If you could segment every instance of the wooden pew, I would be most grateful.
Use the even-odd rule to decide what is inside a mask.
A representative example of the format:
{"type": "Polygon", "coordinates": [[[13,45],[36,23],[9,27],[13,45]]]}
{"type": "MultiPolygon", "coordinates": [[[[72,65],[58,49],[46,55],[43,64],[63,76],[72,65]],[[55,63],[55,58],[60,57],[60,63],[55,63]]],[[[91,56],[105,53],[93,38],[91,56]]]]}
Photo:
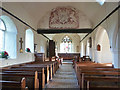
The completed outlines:
{"type": "MultiPolygon", "coordinates": [[[[112,72],[111,70],[110,72],[102,71],[101,72],[95,72],[94,70],[93,72],[82,72],[81,76],[82,76],[81,78],[82,78],[82,81],[81,82],[82,82],[82,88],[84,88],[85,85],[85,80],[87,84],[87,88],[90,88],[90,82],[96,81],[98,84],[99,82],[103,82],[104,83],[104,82],[115,82],[115,83],[118,83],[119,82],[120,83],[120,81],[118,80],[120,78],[120,72],[112,72]]],[[[114,86],[113,88],[115,88],[114,86]]],[[[116,87],[117,89],[118,87],[116,87]]],[[[106,87],[109,88],[109,87],[106,87]]],[[[105,84],[106,84],[106,83],[105,84]]],[[[116,85],[117,86],[117,85],[116,85]]],[[[102,87],[102,86],[101,87],[102,87]]],[[[95,87],[94,87],[95,88],[95,87]]],[[[104,88],[105,88],[105,87],[104,88]]],[[[111,88],[111,87],[110,88],[111,88]]]]}
{"type": "MultiPolygon", "coordinates": [[[[16,72],[13,72],[13,71],[7,72],[7,73],[2,73],[2,75],[6,75],[6,74],[11,75],[12,73],[13,77],[12,78],[16,76],[16,74],[20,74],[21,75],[21,74],[30,73],[30,72],[16,71],[16,72]],[[15,73],[15,76],[14,76],[15,73]],[[20,74],[20,73],[22,73],[20,74]]],[[[35,89],[39,89],[39,79],[38,79],[38,72],[37,71],[35,72],[35,76],[34,77],[36,78],[34,79],[34,87],[35,89]]],[[[22,89],[24,87],[26,86],[25,83],[26,83],[25,78],[23,78],[21,82],[24,82],[21,84],[22,89]]],[[[3,77],[4,77],[4,76],[3,77]]],[[[7,77],[8,78],[8,77],[7,77]]],[[[10,78],[11,78],[11,77],[10,78]]],[[[16,79],[16,78],[15,78],[16,79]]]]}
{"type": "Polygon", "coordinates": [[[79,78],[79,73],[78,69],[81,68],[79,69],[86,68],[113,68],[113,65],[109,63],[104,64],[96,63],[89,61],[88,62],[84,62],[76,63],[75,67],[75,71],[77,75],[77,78],[79,78]]]}
{"type": "Polygon", "coordinates": [[[86,68],[79,68],[78,71],[78,79],[79,77],[78,82],[80,79],[80,73],[89,72],[99,72],[103,71],[108,72],[120,72],[120,69],[116,68],[91,68],[93,67],[89,68],[85,67],[86,68]]]}
{"type": "Polygon", "coordinates": [[[107,88],[108,89],[109,88],[109,89],[115,90],[115,89],[120,89],[120,87],[118,86],[119,85],[120,81],[118,80],[119,78],[118,77],[107,77],[107,76],[106,77],[105,76],[95,77],[94,75],[93,77],[85,77],[84,80],[86,82],[87,85],[86,85],[86,87],[88,90],[92,88],[98,88],[98,89],[102,89],[102,88],[104,89],[107,88]],[[93,82],[97,82],[99,85],[96,85],[96,86],[95,85],[94,86],[93,85],[91,86],[91,83],[93,83],[93,82]],[[110,83],[110,85],[108,85],[108,83],[110,83]],[[102,85],[99,84],[103,83],[102,85]],[[114,83],[115,85],[113,85],[114,83]],[[104,85],[103,84],[104,84],[104,85]],[[107,84],[107,85],[106,85],[107,84]]]}
{"type": "Polygon", "coordinates": [[[77,72],[77,68],[79,67],[86,66],[90,66],[94,64],[97,64],[95,63],[90,61],[87,61],[83,62],[75,62],[75,72],[77,72]]]}
{"type": "MultiPolygon", "coordinates": [[[[97,76],[95,75],[99,76],[104,76],[111,75],[115,76],[116,74],[116,76],[120,75],[119,71],[120,73],[120,69],[110,68],[89,68],[85,67],[87,68],[80,68],[80,70],[78,70],[79,75],[78,80],[81,87],[82,85],[82,89],[84,85],[84,77],[83,72],[85,75],[89,74],[87,75],[91,75],[94,76],[92,75],[97,76]]],[[[95,79],[96,81],[96,76],[95,79]]],[[[99,77],[98,76],[98,78],[99,78],[99,77]]],[[[102,77],[102,78],[103,78],[104,77],[102,77]]]]}
{"type": "Polygon", "coordinates": [[[78,69],[77,73],[79,77],[79,72],[85,71],[83,72],[85,72],[98,71],[98,72],[103,71],[109,71],[120,72],[120,69],[116,68],[101,68],[89,67],[90,68],[86,67],[82,68],[83,67],[78,67],[78,69]]]}
{"type": "Polygon", "coordinates": [[[22,68],[26,70],[30,69],[34,70],[41,71],[42,68],[44,68],[45,78],[45,83],[47,84],[49,81],[49,76],[50,78],[49,71],[49,66],[47,65],[35,64],[31,64],[29,65],[30,64],[26,65],[19,68],[22,68]]]}
{"type": "Polygon", "coordinates": [[[0,80],[0,85],[2,85],[2,87],[0,87],[2,90],[12,89],[17,88],[15,89],[27,90],[26,85],[26,79],[24,78],[22,78],[21,81],[10,81],[0,80]]]}
{"type": "MultiPolygon", "coordinates": [[[[31,65],[44,66],[49,66],[47,69],[49,68],[49,70],[47,71],[49,75],[49,79],[52,80],[53,74],[53,72],[54,68],[53,70],[54,66],[53,65],[55,64],[49,63],[35,63],[33,64],[26,64],[28,65],[26,66],[31,65]]],[[[23,65],[23,67],[24,67],[24,66],[23,65]]]]}
{"type": "MultiPolygon", "coordinates": [[[[29,63],[29,64],[40,64],[40,65],[49,65],[49,70],[52,70],[50,71],[51,74],[50,74],[51,76],[50,77],[52,77],[54,75],[58,68],[59,68],[59,64],[58,61],[46,61],[46,62],[32,62],[32,63],[29,63]],[[51,67],[51,64],[52,64],[52,67],[51,67]],[[52,68],[52,69],[50,69],[50,68],[52,68]]],[[[49,78],[52,79],[52,78],[49,78]]],[[[28,65],[28,64],[27,65],[28,65]]]]}
{"type": "Polygon", "coordinates": [[[34,87],[35,89],[39,89],[40,87],[39,88],[40,83],[38,77],[38,72],[36,70],[35,74],[34,87]]]}
{"type": "Polygon", "coordinates": [[[44,68],[39,69],[41,68],[10,68],[12,69],[4,70],[3,71],[4,73],[17,74],[29,75],[30,73],[34,78],[34,72],[37,71],[38,71],[38,78],[40,83],[39,87],[40,85],[40,88],[44,88],[45,84],[45,79],[44,68]]]}
{"type": "Polygon", "coordinates": [[[84,84],[83,83],[83,78],[82,73],[87,73],[92,72],[90,73],[99,72],[110,72],[108,73],[113,72],[114,72],[118,73],[120,70],[120,69],[114,69],[112,64],[109,63],[105,64],[96,63],[88,61],[87,62],[85,61],[86,62],[81,62],[77,63],[79,62],[75,63],[75,70],[77,75],[78,83],[80,84],[80,88],[82,85],[82,89],[84,84]]]}
{"type": "Polygon", "coordinates": [[[91,71],[111,71],[120,72],[120,68],[91,68],[93,67],[87,68],[88,67],[80,68],[79,66],[78,70],[91,71]]]}
{"type": "Polygon", "coordinates": [[[25,77],[26,78],[26,84],[30,90],[32,90],[33,88],[38,88],[39,89],[39,86],[38,85],[39,85],[38,78],[37,78],[37,72],[36,73],[29,72],[30,73],[26,72],[26,73],[21,72],[21,73],[0,73],[0,75],[2,75],[2,80],[4,80],[4,81],[20,81],[22,77],[25,77]],[[35,86],[37,86],[35,87],[35,86]],[[36,81],[36,82],[35,81],[36,81]],[[36,85],[37,84],[37,85],[36,85]]]}
{"type": "Polygon", "coordinates": [[[35,62],[30,63],[33,64],[42,64],[46,65],[44,64],[48,65],[52,64],[53,66],[53,74],[54,72],[53,76],[59,67],[59,65],[58,61],[47,61],[45,62],[39,62],[41,63],[35,62]]]}
{"type": "MultiPolygon", "coordinates": [[[[47,78],[46,79],[46,80],[42,80],[42,87],[43,89],[45,85],[44,81],[47,83],[49,80],[50,79],[52,79],[52,75],[54,75],[54,74],[58,68],[58,62],[56,61],[51,61],[53,62],[49,61],[47,62],[40,63],[36,62],[38,63],[34,62],[31,62],[27,64],[14,65],[8,68],[4,68],[4,70],[3,71],[7,73],[12,73],[17,72],[17,73],[21,72],[25,72],[28,71],[26,72],[31,71],[31,72],[37,70],[38,70],[39,73],[41,69],[39,69],[44,67],[45,69],[45,73],[47,74],[45,74],[47,78]],[[34,67],[35,64],[37,64],[37,68],[36,66],[34,67]],[[33,69],[35,70],[31,70],[31,68],[33,69]],[[49,68],[47,67],[50,66],[49,68]],[[50,73],[49,71],[50,69],[50,73]],[[46,67],[48,68],[45,68],[46,67]]],[[[45,79],[45,76],[43,74],[42,79],[45,79]]]]}
{"type": "Polygon", "coordinates": [[[23,67],[29,67],[29,66],[31,67],[30,65],[32,65],[33,67],[35,66],[35,67],[44,67],[44,68],[47,67],[47,76],[49,76],[49,79],[47,79],[47,83],[49,80],[52,80],[52,78],[54,74],[53,74],[53,70],[54,70],[53,68],[54,68],[54,64],[52,64],[50,63],[50,64],[38,64],[38,63],[37,64],[27,64],[26,66],[23,66],[23,67]],[[34,65],[34,66],[33,66],[34,65]],[[35,65],[36,65],[36,66],[35,65]]]}
{"type": "MultiPolygon", "coordinates": [[[[31,64],[26,64],[27,65],[21,66],[21,67],[17,67],[15,68],[15,67],[12,67],[10,70],[12,70],[13,71],[14,70],[14,71],[18,71],[19,70],[19,71],[21,70],[21,71],[36,71],[36,70],[40,72],[42,71],[42,68],[44,68],[45,71],[44,72],[45,73],[45,83],[47,84],[49,82],[49,76],[51,76],[49,75],[49,66],[47,64],[41,64],[41,63],[39,64],[39,63],[34,63],[32,62],[31,64]]],[[[43,79],[42,81],[44,81],[43,79]]],[[[44,78],[43,78],[44,79],[44,78]]],[[[43,87],[44,87],[44,86],[43,87]]]]}

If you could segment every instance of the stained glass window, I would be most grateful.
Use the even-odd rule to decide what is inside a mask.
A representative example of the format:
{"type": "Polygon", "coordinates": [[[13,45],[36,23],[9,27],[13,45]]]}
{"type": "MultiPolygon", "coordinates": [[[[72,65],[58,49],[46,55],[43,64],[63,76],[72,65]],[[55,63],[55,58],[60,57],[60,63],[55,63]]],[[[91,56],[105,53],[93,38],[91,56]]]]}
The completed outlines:
{"type": "Polygon", "coordinates": [[[65,36],[62,40],[61,46],[59,47],[61,47],[60,51],[63,52],[67,53],[68,52],[72,52],[72,40],[67,36],[65,36]]]}

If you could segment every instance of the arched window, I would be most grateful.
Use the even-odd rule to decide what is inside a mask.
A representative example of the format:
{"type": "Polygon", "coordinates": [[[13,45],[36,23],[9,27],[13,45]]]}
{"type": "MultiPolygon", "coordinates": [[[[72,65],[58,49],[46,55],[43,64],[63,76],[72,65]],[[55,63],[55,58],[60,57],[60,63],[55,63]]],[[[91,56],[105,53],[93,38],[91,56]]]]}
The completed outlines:
{"type": "Polygon", "coordinates": [[[62,40],[61,47],[60,45],[61,49],[60,47],[60,52],[72,52],[72,40],[67,36],[65,36],[62,40]]]}
{"type": "Polygon", "coordinates": [[[17,44],[16,46],[17,39],[16,41],[17,30],[15,25],[11,18],[7,16],[3,15],[4,16],[0,16],[0,50],[2,51],[4,51],[8,52],[9,56],[9,58],[14,59],[15,59],[17,55],[17,49],[16,48],[17,44]]]}
{"type": "Polygon", "coordinates": [[[32,53],[34,52],[34,35],[31,29],[27,29],[26,31],[25,42],[25,49],[29,48],[32,53]]]}
{"type": "Polygon", "coordinates": [[[2,19],[0,19],[0,51],[4,51],[5,49],[5,32],[6,30],[5,25],[2,19]]]}

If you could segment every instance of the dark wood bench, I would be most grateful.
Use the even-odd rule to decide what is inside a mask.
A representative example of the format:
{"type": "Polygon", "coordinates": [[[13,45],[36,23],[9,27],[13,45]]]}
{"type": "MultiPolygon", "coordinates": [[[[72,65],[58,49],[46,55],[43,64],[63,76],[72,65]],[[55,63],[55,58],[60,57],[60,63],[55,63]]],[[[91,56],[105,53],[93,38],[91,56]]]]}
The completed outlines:
{"type": "Polygon", "coordinates": [[[111,71],[120,72],[120,68],[91,68],[93,67],[87,68],[88,67],[80,68],[79,66],[78,70],[91,71],[111,71]]]}
{"type": "MultiPolygon", "coordinates": [[[[40,88],[44,88],[45,84],[45,79],[44,68],[39,69],[41,68],[25,68],[19,67],[21,68],[13,68],[6,70],[2,70],[3,73],[18,74],[19,74],[28,75],[29,77],[29,74],[33,75],[34,78],[35,73],[34,75],[35,71],[38,71],[38,77],[40,84],[40,88]]],[[[22,76],[23,75],[21,75],[21,76],[22,76]]]]}
{"type": "Polygon", "coordinates": [[[84,62],[76,63],[75,66],[75,71],[77,75],[77,78],[79,78],[79,69],[86,68],[113,68],[113,65],[110,63],[103,64],[91,62],[92,61],[86,61],[88,62],[84,62]]]}
{"type": "MultiPolygon", "coordinates": [[[[106,81],[110,79],[104,79],[106,78],[106,77],[111,79],[112,76],[112,79],[116,79],[117,81],[118,77],[117,76],[119,75],[120,69],[116,69],[112,67],[114,66],[110,63],[104,64],[96,63],[89,61],[85,62],[87,61],[83,62],[79,62],[75,63],[75,70],[77,75],[78,83],[79,83],[81,88],[84,88],[85,84],[86,85],[88,89],[91,84],[88,84],[92,82],[92,80],[98,82],[100,78],[101,80],[100,81],[103,79],[107,80],[105,81],[108,82],[106,81]],[[97,80],[98,77],[98,81],[97,80]],[[84,83],[85,82],[87,83],[84,83]]],[[[116,83],[114,80],[113,81],[114,82],[116,83]]],[[[112,80],[110,81],[112,82],[112,80]]]]}
{"type": "Polygon", "coordinates": [[[0,80],[0,85],[3,87],[0,87],[2,90],[13,89],[17,88],[15,89],[19,90],[17,89],[22,90],[27,90],[26,85],[26,79],[24,78],[22,78],[21,81],[12,81],[0,80]]]}
{"type": "Polygon", "coordinates": [[[40,84],[40,86],[39,84],[40,88],[44,88],[45,84],[46,83],[50,80],[48,79],[52,79],[52,74],[53,76],[58,68],[58,66],[59,66],[57,61],[48,61],[46,62],[41,62],[43,63],[39,62],[41,63],[37,62],[34,62],[26,63],[18,65],[14,65],[7,67],[6,67],[3,69],[2,70],[3,73],[16,74],[20,74],[24,73],[24,75],[27,71],[27,73],[31,73],[37,71],[38,71],[38,72],[39,74],[38,74],[40,84]],[[42,74],[40,75],[39,76],[40,73],[42,74]]]}
{"type": "MultiPolygon", "coordinates": [[[[19,72],[19,73],[0,73],[1,76],[2,76],[2,81],[13,81],[13,82],[19,82],[20,83],[20,81],[22,79],[22,77],[25,77],[26,78],[26,86],[28,87],[29,90],[35,89],[34,88],[38,88],[39,89],[39,85],[40,83],[39,83],[38,74],[40,74],[40,73],[37,73],[37,71],[34,74],[33,72],[19,72]]],[[[9,87],[11,90],[13,87],[9,87]]],[[[16,88],[20,88],[16,86],[16,88]]],[[[8,88],[8,87],[5,87],[5,88],[8,88]]],[[[3,88],[4,88],[4,87],[3,88]]]]}
{"type": "Polygon", "coordinates": [[[104,68],[100,69],[96,69],[96,71],[94,67],[92,71],[92,69],[82,69],[78,71],[79,75],[78,79],[80,86],[80,87],[84,88],[84,81],[85,79],[83,78],[88,77],[86,78],[90,77],[90,79],[92,75],[92,79],[95,75],[95,79],[97,75],[98,78],[102,76],[102,77],[105,76],[105,77],[108,76],[112,77],[110,76],[115,77],[116,77],[120,75],[119,71],[116,69],[114,69],[110,70],[112,69],[105,69],[107,68],[102,69],[104,68]],[[113,70],[114,70],[115,71],[111,71],[113,70]]]}
{"type": "Polygon", "coordinates": [[[36,65],[37,67],[41,66],[39,67],[46,66],[48,65],[49,67],[49,79],[52,80],[52,76],[54,75],[53,72],[54,74],[53,69],[54,71],[53,67],[54,69],[54,63],[31,63],[33,64],[28,64],[22,67],[33,65],[36,65]]]}
{"type": "MultiPolygon", "coordinates": [[[[25,65],[26,65],[20,66],[19,67],[17,66],[17,67],[13,67],[10,70],[22,70],[23,71],[24,70],[25,71],[31,70],[31,68],[33,69],[34,68],[34,72],[36,70],[38,71],[39,69],[44,67],[45,68],[45,76],[46,78],[45,78],[45,83],[47,83],[49,80],[49,78],[52,79],[52,69],[51,69],[52,67],[49,68],[49,66],[51,66],[51,62],[49,62],[49,64],[47,64],[48,62],[47,63],[36,63],[36,62],[33,62],[25,65]],[[49,75],[49,70],[51,70],[49,75]],[[21,69],[24,68],[24,69],[21,69]],[[50,65],[48,66],[48,65],[50,65]],[[37,69],[37,68],[39,68],[37,69]],[[30,68],[30,69],[29,68],[30,68]]],[[[33,70],[32,70],[33,71],[33,70]]]]}
{"type": "MultiPolygon", "coordinates": [[[[36,64],[45,65],[49,65],[49,69],[51,74],[50,75],[54,75],[58,68],[59,68],[59,64],[58,61],[48,61],[44,62],[32,62],[27,64],[36,64]],[[52,67],[51,66],[52,63],[52,67]],[[52,68],[52,70],[50,69],[52,68]]],[[[51,77],[52,77],[53,76],[51,76],[51,77]]]]}
{"type": "Polygon", "coordinates": [[[32,64],[30,65],[26,65],[19,68],[18,69],[22,68],[21,69],[23,68],[25,70],[31,70],[31,68],[34,72],[36,70],[40,72],[42,69],[43,68],[44,68],[45,78],[45,83],[47,84],[49,81],[49,76],[50,78],[49,71],[49,66],[47,65],[36,64],[32,64]]]}
{"type": "Polygon", "coordinates": [[[119,77],[110,76],[112,77],[108,76],[110,77],[105,76],[107,77],[103,76],[97,77],[93,76],[89,77],[90,76],[86,77],[88,76],[84,77],[84,82],[86,82],[86,88],[89,89],[95,88],[102,89],[106,89],[104,88],[108,89],[108,88],[113,90],[118,89],[120,89],[119,84],[120,84],[119,77]],[[108,83],[109,83],[109,84],[108,85],[108,83]],[[97,84],[97,85],[96,86],[96,84],[97,84]]]}
{"type": "Polygon", "coordinates": [[[120,83],[120,81],[118,80],[120,77],[120,72],[115,72],[109,71],[111,72],[102,71],[98,72],[92,71],[94,72],[82,72],[81,77],[82,82],[81,80],[82,86],[83,89],[85,85],[86,85],[86,88],[90,88],[90,83],[94,81],[95,82],[99,84],[99,82],[101,82],[105,84],[102,86],[97,85],[95,86],[94,84],[94,88],[97,87],[102,87],[100,88],[104,87],[103,88],[107,87],[108,88],[112,88],[112,87],[113,86],[113,88],[119,88],[118,87],[118,83],[120,83]],[[111,84],[110,86],[109,85],[108,87],[106,82],[110,82],[111,84]],[[112,85],[112,84],[113,83],[115,83],[115,87],[112,85]],[[86,84],[85,83],[86,81],[86,84]]]}

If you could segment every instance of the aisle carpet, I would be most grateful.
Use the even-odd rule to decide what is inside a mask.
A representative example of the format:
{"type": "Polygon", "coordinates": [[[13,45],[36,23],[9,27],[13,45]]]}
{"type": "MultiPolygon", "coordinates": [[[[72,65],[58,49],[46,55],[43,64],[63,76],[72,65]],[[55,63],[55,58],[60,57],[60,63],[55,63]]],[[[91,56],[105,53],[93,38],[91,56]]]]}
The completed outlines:
{"type": "Polygon", "coordinates": [[[71,89],[76,89],[74,90],[79,89],[78,81],[77,81],[75,72],[73,68],[71,63],[65,63],[60,66],[52,80],[50,81],[49,82],[46,86],[46,90],[48,88],[55,88],[68,89],[66,88],[71,89]]]}

